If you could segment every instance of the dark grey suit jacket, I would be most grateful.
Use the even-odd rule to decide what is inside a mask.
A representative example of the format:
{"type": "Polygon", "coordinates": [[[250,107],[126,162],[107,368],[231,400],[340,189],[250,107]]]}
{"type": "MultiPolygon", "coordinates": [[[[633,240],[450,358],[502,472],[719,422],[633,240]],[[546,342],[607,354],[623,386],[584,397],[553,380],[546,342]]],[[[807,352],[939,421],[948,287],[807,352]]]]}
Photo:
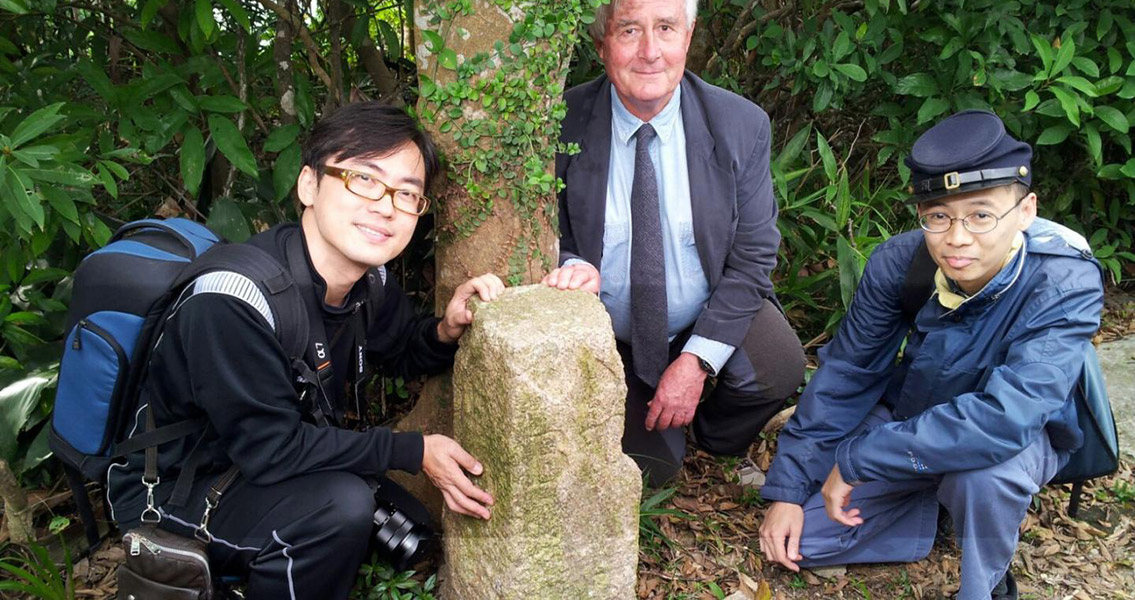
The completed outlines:
{"type": "MultiPolygon", "coordinates": [[[[695,244],[711,291],[707,306],[694,324],[693,334],[739,347],[753,318],[766,299],[774,299],[770,274],[775,265],[780,238],[770,172],[770,123],[767,114],[755,104],[735,94],[709,84],[687,71],[681,83],[681,113],[685,129],[695,244]]],[[[611,85],[606,76],[568,90],[564,97],[568,106],[560,139],[581,145],[577,155],[557,155],[556,174],[567,184],[559,195],[561,241],[560,263],[578,257],[598,267],[601,263],[611,139],[611,85]]]]}

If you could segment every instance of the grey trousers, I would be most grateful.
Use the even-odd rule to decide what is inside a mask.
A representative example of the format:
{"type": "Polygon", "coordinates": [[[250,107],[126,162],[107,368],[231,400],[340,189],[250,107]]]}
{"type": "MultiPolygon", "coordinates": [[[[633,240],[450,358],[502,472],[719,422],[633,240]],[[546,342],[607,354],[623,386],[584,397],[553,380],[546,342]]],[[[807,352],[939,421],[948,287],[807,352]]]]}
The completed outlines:
{"type": "MultiPolygon", "coordinates": [[[[718,373],[716,385],[697,409],[691,426],[699,447],[715,455],[744,455],[767,421],[781,409],[803,380],[805,358],[799,339],[776,304],[767,300],[754,317],[744,341],[718,373]]],[[[630,346],[621,342],[617,345],[623,361],[628,391],[624,432],[622,443],[624,453],[632,457],[648,477],[650,485],[657,487],[672,479],[680,470],[686,451],[685,428],[647,431],[645,425],[649,401],[653,398],[655,389],[638,378],[634,373],[630,346]]],[[[688,330],[670,343],[670,362],[679,355],[690,334],[688,330]]]]}
{"type": "MultiPolygon", "coordinates": [[[[1068,453],[1054,450],[1044,432],[1032,444],[1006,462],[986,468],[900,482],[870,482],[854,487],[851,498],[851,508],[860,508],[863,525],[849,528],[830,520],[826,515],[823,497],[817,492],[803,505],[805,518],[800,550],[805,559],[799,563],[806,567],[861,563],[918,561],[929,553],[935,538],[939,504],[945,507],[953,520],[958,544],[962,551],[960,600],[989,600],[992,590],[1007,570],[1017,547],[1020,526],[1035,493],[1050,480],[1067,460],[1068,453]]],[[[887,408],[881,405],[874,408],[853,435],[893,420],[887,408]]]]}

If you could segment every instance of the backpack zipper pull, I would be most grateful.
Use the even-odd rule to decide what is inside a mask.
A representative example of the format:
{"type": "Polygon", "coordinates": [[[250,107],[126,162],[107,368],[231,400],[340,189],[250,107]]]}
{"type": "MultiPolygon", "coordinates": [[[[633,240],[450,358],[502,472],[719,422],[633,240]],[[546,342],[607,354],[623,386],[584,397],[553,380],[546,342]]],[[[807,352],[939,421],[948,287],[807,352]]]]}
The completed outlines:
{"type": "Polygon", "coordinates": [[[136,539],[140,539],[143,546],[152,554],[157,555],[161,553],[161,548],[149,539],[142,536],[137,536],[136,539]]]}
{"type": "Polygon", "coordinates": [[[75,350],[81,350],[81,343],[80,339],[82,330],[87,327],[87,321],[84,319],[79,321],[77,328],[76,326],[75,337],[71,347],[75,350]]]}
{"type": "Polygon", "coordinates": [[[134,533],[129,534],[130,538],[130,549],[129,551],[131,556],[136,556],[140,555],[140,545],[139,535],[134,533]]]}

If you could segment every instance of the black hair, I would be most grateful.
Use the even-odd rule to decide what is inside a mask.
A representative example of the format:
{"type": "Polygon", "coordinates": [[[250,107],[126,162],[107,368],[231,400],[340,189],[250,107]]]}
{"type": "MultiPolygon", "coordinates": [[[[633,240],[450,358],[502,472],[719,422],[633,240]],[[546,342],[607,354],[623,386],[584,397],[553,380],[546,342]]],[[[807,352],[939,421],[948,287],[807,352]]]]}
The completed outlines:
{"type": "Polygon", "coordinates": [[[1019,182],[1015,182],[1008,185],[1014,197],[1019,199],[1027,196],[1030,192],[1029,186],[1019,182]]]}
{"type": "Polygon", "coordinates": [[[320,174],[327,162],[363,158],[378,158],[394,153],[407,143],[414,143],[421,154],[425,168],[425,190],[429,190],[430,186],[440,169],[440,161],[436,147],[431,138],[405,110],[376,101],[350,103],[319,120],[312,129],[303,145],[302,154],[303,164],[320,174]]]}

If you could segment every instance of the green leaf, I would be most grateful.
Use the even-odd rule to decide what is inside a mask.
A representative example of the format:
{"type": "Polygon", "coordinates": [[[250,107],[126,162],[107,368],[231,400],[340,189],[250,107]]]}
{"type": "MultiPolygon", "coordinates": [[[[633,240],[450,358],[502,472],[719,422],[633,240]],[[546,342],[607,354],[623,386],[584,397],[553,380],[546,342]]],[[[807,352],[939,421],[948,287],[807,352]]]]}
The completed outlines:
{"type": "Polygon", "coordinates": [[[181,53],[182,51],[178,44],[168,37],[157,32],[151,31],[138,30],[126,28],[122,30],[122,35],[131,43],[143,50],[176,55],[181,53]]]}
{"type": "Polygon", "coordinates": [[[16,126],[10,137],[10,144],[12,148],[17,148],[48,130],[66,117],[58,114],[64,103],[58,102],[35,111],[16,126]]]}
{"type": "Polygon", "coordinates": [[[10,197],[23,214],[32,219],[41,230],[44,226],[45,218],[43,208],[38,199],[38,195],[27,193],[30,186],[19,170],[9,166],[6,181],[10,197]]]}
{"type": "Polygon", "coordinates": [[[197,96],[196,102],[200,109],[205,111],[223,113],[237,113],[246,109],[247,105],[238,98],[230,95],[217,95],[215,96],[197,96]]]}
{"type": "Polygon", "coordinates": [[[941,98],[931,97],[933,98],[927,98],[918,111],[917,122],[920,125],[929,121],[947,111],[950,107],[949,102],[941,98]]]}
{"type": "Polygon", "coordinates": [[[938,94],[939,90],[938,85],[932,76],[926,73],[914,73],[900,79],[895,86],[895,92],[902,95],[910,95],[918,97],[929,97],[938,94]]]}
{"type": "Polygon", "coordinates": [[[203,176],[205,161],[205,152],[203,135],[199,129],[192,125],[187,125],[183,132],[183,139],[179,155],[180,171],[183,184],[190,195],[196,196],[203,176]]]}
{"type": "Polygon", "coordinates": [[[955,54],[964,47],[964,41],[959,37],[952,37],[942,49],[938,57],[939,60],[944,60],[949,58],[955,54]]]}
{"type": "Polygon", "coordinates": [[[786,144],[776,158],[776,162],[783,166],[791,165],[797,158],[802,150],[807,141],[807,138],[811,130],[811,123],[808,123],[798,131],[794,135],[786,144]]]}
{"type": "Polygon", "coordinates": [[[1092,98],[1097,97],[1097,89],[1095,84],[1082,77],[1076,76],[1062,76],[1056,79],[1056,81],[1070,86],[1092,98]]]}
{"type": "Polygon", "coordinates": [[[0,0],[0,9],[19,15],[23,15],[28,13],[28,8],[24,0],[0,0]]]}
{"type": "Polygon", "coordinates": [[[1117,76],[1109,76],[1098,81],[1095,83],[1097,96],[1105,96],[1119,91],[1123,86],[1125,82],[1124,78],[1117,76]]]}
{"type": "Polygon", "coordinates": [[[174,85],[168,89],[168,93],[177,105],[186,111],[194,114],[200,110],[195,97],[189,91],[185,85],[174,85]]]}
{"type": "Polygon", "coordinates": [[[109,78],[101,68],[97,67],[89,60],[84,59],[76,63],[75,67],[84,80],[88,83],[95,92],[109,103],[113,104],[117,97],[114,85],[109,78]]]}
{"type": "Polygon", "coordinates": [[[1030,38],[1038,55],[1041,59],[1043,64],[1043,74],[1047,77],[1051,70],[1053,62],[1052,46],[1048,41],[1035,34],[1030,34],[1030,38]]]}
{"type": "Polygon", "coordinates": [[[1038,94],[1033,90],[1029,90],[1026,94],[1023,110],[1027,112],[1031,110],[1039,104],[1040,99],[1038,94]]]}
{"type": "Polygon", "coordinates": [[[251,32],[251,23],[249,15],[247,11],[240,3],[235,0],[218,0],[226,8],[237,24],[247,32],[251,32]]]}
{"type": "Polygon", "coordinates": [[[118,198],[118,189],[117,184],[112,174],[101,164],[96,164],[96,171],[106,191],[114,198],[118,198]]]}
{"type": "Polygon", "coordinates": [[[1047,128],[1043,131],[1037,140],[1036,145],[1053,145],[1061,143],[1065,140],[1073,129],[1067,125],[1062,124],[1047,128]]]}
{"type": "Polygon", "coordinates": [[[848,176],[845,170],[840,173],[839,183],[837,187],[836,204],[836,221],[841,230],[845,227],[850,216],[852,199],[850,194],[848,176]]]}
{"type": "Polygon", "coordinates": [[[216,23],[211,0],[195,0],[195,11],[196,21],[205,38],[209,38],[212,34],[216,27],[216,23]]]}
{"type": "Polygon", "coordinates": [[[1081,72],[1090,77],[1099,77],[1100,73],[1098,65],[1093,61],[1091,59],[1084,56],[1077,56],[1072,59],[1071,64],[1081,72]]]}
{"type": "Polygon", "coordinates": [[[259,177],[255,158],[245,141],[239,129],[230,119],[214,113],[208,116],[208,123],[211,135],[218,148],[232,163],[239,170],[255,178],[259,177]]]}
{"type": "Polygon", "coordinates": [[[146,28],[158,14],[159,10],[167,4],[169,0],[147,0],[141,11],[140,19],[142,28],[146,28]]]}
{"type": "Polygon", "coordinates": [[[112,172],[121,180],[125,181],[129,179],[129,172],[121,165],[113,161],[107,160],[98,161],[112,172]]]}
{"type": "Polygon", "coordinates": [[[423,30],[421,32],[428,49],[432,52],[439,53],[445,46],[443,38],[437,33],[431,30],[423,30]]]}
{"type": "Polygon", "coordinates": [[[823,135],[818,130],[816,133],[817,148],[822,160],[825,174],[829,182],[836,182],[837,166],[834,154],[829,144],[823,135]]]}
{"type": "Polygon", "coordinates": [[[31,374],[0,389],[0,458],[12,463],[16,462],[17,438],[28,422],[41,398],[41,394],[55,384],[57,371],[50,369],[31,374]]]}
{"type": "Polygon", "coordinates": [[[1087,124],[1084,134],[1087,140],[1088,146],[1093,161],[1097,167],[1102,163],[1102,140],[1098,128],[1094,122],[1087,124]]]}
{"type": "Polygon", "coordinates": [[[1124,64],[1123,57],[1119,51],[1113,47],[1108,47],[1107,51],[1109,67],[1109,72],[1113,74],[1117,73],[1121,69],[1123,64],[1124,64]]]}
{"type": "Polygon", "coordinates": [[[300,132],[299,126],[295,124],[289,124],[278,127],[271,132],[264,143],[264,151],[269,152],[279,152],[291,145],[293,141],[297,138],[300,132]]]}
{"type": "Polygon", "coordinates": [[[1075,55],[1075,44],[1071,36],[1066,32],[1061,41],[1061,46],[1057,51],[1051,70],[1049,72],[1050,77],[1054,76],[1060,73],[1071,63],[1072,59],[1075,55]]]}
{"type": "Polygon", "coordinates": [[[457,70],[457,56],[455,51],[451,48],[444,48],[438,56],[438,59],[440,66],[452,70],[457,70]]]}
{"type": "Polygon", "coordinates": [[[826,61],[821,59],[816,61],[812,68],[812,74],[819,78],[824,78],[828,76],[830,72],[830,67],[826,61]]]}
{"type": "Polygon", "coordinates": [[[841,59],[850,52],[851,46],[850,38],[845,31],[841,31],[838,36],[837,36],[832,48],[833,56],[832,54],[833,59],[837,61],[841,59]]]}
{"type": "Polygon", "coordinates": [[[1111,106],[1104,105],[1095,107],[1095,115],[1113,129],[1122,134],[1128,133],[1129,129],[1129,123],[1127,118],[1123,112],[1111,106]]]}
{"type": "Polygon", "coordinates": [[[1058,100],[1068,120],[1078,127],[1080,124],[1079,116],[1080,112],[1079,106],[1071,92],[1058,86],[1052,86],[1050,90],[1058,100]]]}
{"type": "Polygon", "coordinates": [[[57,188],[50,186],[45,186],[43,193],[49,204],[57,213],[68,221],[79,224],[79,217],[77,208],[70,194],[57,188]]]}
{"type": "Polygon", "coordinates": [[[231,198],[223,197],[216,200],[212,206],[205,225],[227,240],[233,242],[243,242],[251,236],[247,221],[241,212],[239,207],[231,198]]]}
{"type": "Polygon", "coordinates": [[[841,299],[845,308],[849,308],[860,277],[858,253],[842,235],[837,238],[837,262],[839,270],[840,289],[841,299]]]}
{"type": "Polygon", "coordinates": [[[1135,178],[1135,157],[1127,161],[1120,170],[1120,173],[1129,178],[1135,178]]]}
{"type": "Polygon", "coordinates": [[[834,65],[834,68],[853,80],[861,83],[867,79],[867,73],[863,68],[857,65],[849,63],[843,63],[834,65]]]}
{"type": "Polygon", "coordinates": [[[302,156],[299,143],[293,143],[280,153],[276,160],[273,170],[273,181],[276,202],[280,202],[287,198],[297,181],[298,176],[302,168],[302,156]]]}
{"type": "Polygon", "coordinates": [[[27,169],[22,172],[30,178],[37,181],[81,188],[85,189],[93,186],[97,180],[90,172],[77,165],[69,163],[59,163],[52,169],[27,169]]]}

